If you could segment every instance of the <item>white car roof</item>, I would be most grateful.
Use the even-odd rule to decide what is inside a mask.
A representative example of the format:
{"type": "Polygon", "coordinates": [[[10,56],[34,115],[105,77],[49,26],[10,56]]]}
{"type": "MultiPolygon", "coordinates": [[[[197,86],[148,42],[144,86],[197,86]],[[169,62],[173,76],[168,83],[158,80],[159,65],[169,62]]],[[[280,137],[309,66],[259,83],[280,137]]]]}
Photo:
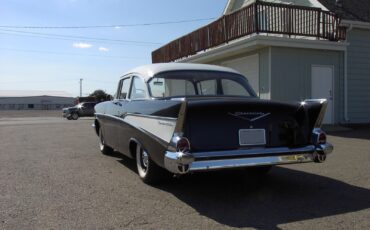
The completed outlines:
{"type": "Polygon", "coordinates": [[[234,69],[214,65],[202,64],[179,63],[162,63],[160,64],[151,64],[138,67],[133,69],[125,74],[122,78],[123,78],[128,75],[133,74],[137,74],[142,77],[143,77],[145,81],[147,81],[155,75],[160,73],[162,72],[182,70],[195,70],[212,71],[216,71],[234,73],[241,74],[234,69]]]}

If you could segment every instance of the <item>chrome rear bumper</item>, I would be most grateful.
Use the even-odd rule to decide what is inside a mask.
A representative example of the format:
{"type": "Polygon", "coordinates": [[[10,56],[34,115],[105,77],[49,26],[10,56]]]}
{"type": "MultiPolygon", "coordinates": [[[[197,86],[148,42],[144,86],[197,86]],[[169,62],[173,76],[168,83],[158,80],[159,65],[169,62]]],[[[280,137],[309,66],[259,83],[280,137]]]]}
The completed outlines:
{"type": "Polygon", "coordinates": [[[183,174],[190,172],[225,169],[230,168],[237,168],[261,166],[272,165],[291,164],[311,162],[321,162],[325,161],[327,155],[333,151],[333,146],[328,143],[317,145],[311,145],[300,148],[263,148],[240,150],[191,153],[173,152],[167,151],[165,155],[164,164],[166,169],[172,173],[183,174]]]}

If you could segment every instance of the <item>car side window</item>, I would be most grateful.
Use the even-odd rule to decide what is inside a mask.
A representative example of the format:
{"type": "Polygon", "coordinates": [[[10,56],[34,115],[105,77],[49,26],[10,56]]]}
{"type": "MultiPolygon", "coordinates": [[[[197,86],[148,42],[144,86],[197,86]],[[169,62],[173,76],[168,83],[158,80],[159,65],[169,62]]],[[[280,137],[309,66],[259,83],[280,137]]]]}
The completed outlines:
{"type": "Polygon", "coordinates": [[[227,79],[222,79],[222,83],[223,94],[226,95],[243,96],[249,95],[247,91],[242,85],[235,81],[227,79]]]}
{"type": "Polygon", "coordinates": [[[121,99],[126,99],[130,88],[130,78],[126,78],[121,80],[122,81],[121,84],[121,88],[120,93],[118,98],[121,99]]]}
{"type": "Polygon", "coordinates": [[[147,98],[147,89],[146,85],[144,81],[138,77],[134,77],[133,80],[133,81],[130,94],[130,99],[140,99],[147,98]]]}
{"type": "Polygon", "coordinates": [[[198,93],[201,95],[217,95],[217,81],[214,79],[210,80],[206,80],[198,82],[197,86],[198,90],[198,93]]]}

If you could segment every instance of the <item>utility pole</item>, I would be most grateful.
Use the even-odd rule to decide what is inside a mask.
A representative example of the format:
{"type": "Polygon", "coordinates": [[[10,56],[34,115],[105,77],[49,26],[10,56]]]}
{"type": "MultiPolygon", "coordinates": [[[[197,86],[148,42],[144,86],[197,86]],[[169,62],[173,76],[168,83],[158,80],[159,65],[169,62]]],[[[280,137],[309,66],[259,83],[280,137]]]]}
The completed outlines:
{"type": "Polygon", "coordinates": [[[81,77],[80,79],[80,97],[82,97],[82,83],[83,79],[81,77]]]}

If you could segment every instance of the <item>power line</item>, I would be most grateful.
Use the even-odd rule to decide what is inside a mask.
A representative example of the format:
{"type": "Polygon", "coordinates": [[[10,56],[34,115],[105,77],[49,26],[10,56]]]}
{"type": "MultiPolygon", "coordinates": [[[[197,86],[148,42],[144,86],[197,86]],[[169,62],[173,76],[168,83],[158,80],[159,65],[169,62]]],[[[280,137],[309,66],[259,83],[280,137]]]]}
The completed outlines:
{"type": "Polygon", "coordinates": [[[0,25],[0,28],[6,28],[27,29],[81,29],[102,28],[111,28],[132,27],[147,26],[160,25],[177,24],[195,22],[203,21],[207,21],[215,19],[216,18],[201,18],[199,19],[182,20],[174,21],[157,22],[151,23],[147,23],[127,24],[107,25],[99,25],[79,26],[23,26],[25,25],[20,26],[0,25]]]}
{"type": "Polygon", "coordinates": [[[110,42],[119,43],[128,43],[136,45],[138,44],[145,45],[159,45],[162,43],[154,42],[141,41],[125,40],[116,39],[100,38],[93,37],[79,36],[66,35],[58,34],[42,33],[14,30],[4,29],[0,29],[0,31],[5,31],[1,33],[10,35],[21,36],[38,37],[48,39],[70,40],[72,40],[73,37],[73,42],[77,39],[89,40],[98,41],[110,42]],[[12,32],[10,33],[4,33],[6,32],[12,32]],[[20,34],[15,34],[15,33],[19,33],[20,34]]]}
{"type": "Polygon", "coordinates": [[[34,50],[15,49],[9,48],[4,48],[0,47],[0,50],[4,50],[17,52],[34,53],[42,53],[56,55],[61,55],[80,56],[91,57],[108,58],[127,59],[147,59],[144,57],[132,57],[116,56],[100,55],[86,54],[82,54],[63,52],[50,51],[34,50]]]}

